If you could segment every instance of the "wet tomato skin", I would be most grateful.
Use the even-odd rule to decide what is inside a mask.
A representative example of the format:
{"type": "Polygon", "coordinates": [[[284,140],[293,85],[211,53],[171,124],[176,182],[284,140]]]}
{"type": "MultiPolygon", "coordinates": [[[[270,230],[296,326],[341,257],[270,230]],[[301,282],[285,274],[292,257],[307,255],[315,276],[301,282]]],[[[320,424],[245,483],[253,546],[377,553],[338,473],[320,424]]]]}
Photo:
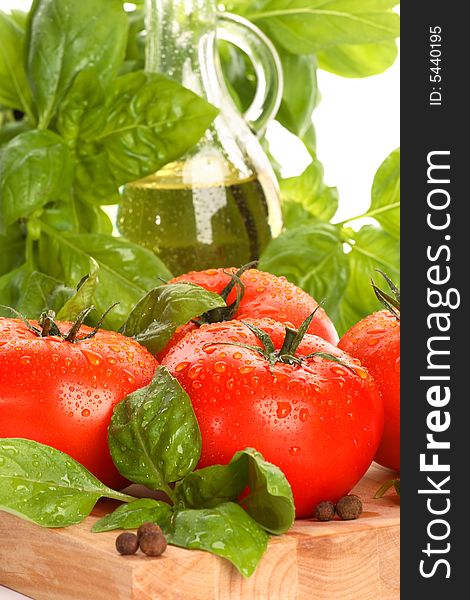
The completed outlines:
{"type": "MultiPolygon", "coordinates": [[[[239,320],[250,318],[270,318],[282,323],[289,323],[295,327],[299,327],[302,323],[318,306],[318,302],[303,290],[291,283],[284,277],[278,277],[270,273],[254,269],[250,269],[241,275],[241,280],[244,286],[244,295],[239,308],[233,318],[239,320]]],[[[203,271],[194,271],[177,277],[170,283],[187,282],[197,284],[207,290],[220,294],[225,287],[230,281],[229,273],[234,273],[238,270],[234,268],[226,269],[211,269],[203,271]]],[[[319,336],[336,345],[339,338],[333,323],[321,306],[317,311],[316,315],[309,327],[308,332],[319,336]]],[[[187,333],[197,328],[193,322],[179,328],[165,351],[158,355],[159,359],[187,333]]],[[[230,304],[236,299],[236,293],[232,290],[226,302],[230,304]]]]}
{"type": "Polygon", "coordinates": [[[400,470],[400,321],[387,310],[381,310],[366,317],[353,326],[341,339],[338,346],[361,361],[375,379],[383,399],[385,419],[384,424],[384,432],[375,459],[379,464],[398,471],[400,470]]]}
{"type": "MultiPolygon", "coordinates": [[[[73,343],[67,342],[59,337],[37,337],[21,320],[0,318],[0,437],[18,437],[30,439],[52,446],[68,454],[85,466],[101,481],[115,489],[127,483],[120,475],[112,462],[107,443],[107,429],[114,405],[131,392],[151,382],[157,362],[147,350],[132,340],[117,333],[100,330],[94,338],[73,343]]],[[[72,323],[57,323],[62,332],[68,331],[72,323]]],[[[79,338],[92,330],[88,327],[81,326],[79,338]]],[[[31,325],[38,326],[34,320],[31,325]]]]}
{"type": "MultiPolygon", "coordinates": [[[[319,337],[307,334],[296,355],[305,355],[315,352],[329,353],[354,366],[355,372],[325,358],[316,357],[299,366],[276,363],[271,373],[268,362],[256,352],[242,347],[223,344],[227,342],[262,346],[254,334],[241,322],[232,321],[203,326],[184,337],[164,358],[163,363],[179,381],[191,399],[202,432],[202,452],[199,467],[228,462],[236,451],[253,446],[269,461],[280,466],[292,486],[298,519],[312,516],[317,503],[326,499],[335,501],[350,491],[369,467],[377,448],[383,429],[383,407],[376,385],[368,373],[349,356],[319,337]]],[[[281,347],[285,332],[284,326],[269,319],[248,320],[269,333],[277,350],[281,347]]]]}

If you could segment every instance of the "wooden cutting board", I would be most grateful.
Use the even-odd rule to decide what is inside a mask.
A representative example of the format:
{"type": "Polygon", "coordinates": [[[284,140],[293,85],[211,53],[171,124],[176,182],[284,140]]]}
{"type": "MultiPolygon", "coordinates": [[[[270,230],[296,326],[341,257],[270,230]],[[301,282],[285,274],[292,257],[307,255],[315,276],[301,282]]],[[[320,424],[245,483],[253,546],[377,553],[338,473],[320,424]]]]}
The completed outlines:
{"type": "Polygon", "coordinates": [[[162,557],[150,558],[139,553],[125,558],[116,553],[114,543],[117,532],[93,534],[89,531],[94,522],[113,507],[109,501],[100,501],[92,515],[79,525],[62,529],[45,529],[0,511],[0,583],[38,600],[369,600],[399,600],[399,501],[394,492],[379,500],[374,500],[373,495],[382,483],[393,476],[393,472],[374,464],[353,491],[363,499],[364,513],[355,521],[335,521],[324,523],[305,520],[297,521],[288,534],[271,539],[268,550],[253,576],[246,580],[225,560],[204,552],[169,547],[162,557]]]}

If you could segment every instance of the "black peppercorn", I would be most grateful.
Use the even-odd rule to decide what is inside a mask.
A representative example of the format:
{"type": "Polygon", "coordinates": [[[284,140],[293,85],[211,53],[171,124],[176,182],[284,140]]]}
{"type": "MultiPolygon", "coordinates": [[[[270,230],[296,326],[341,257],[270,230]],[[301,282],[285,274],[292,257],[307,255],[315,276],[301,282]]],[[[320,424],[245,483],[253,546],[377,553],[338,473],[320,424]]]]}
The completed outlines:
{"type": "Polygon", "coordinates": [[[140,547],[142,551],[148,556],[160,556],[166,549],[167,545],[167,541],[165,536],[160,532],[149,531],[141,534],[139,542],[140,547]]]}
{"type": "Polygon", "coordinates": [[[357,519],[362,512],[362,503],[359,497],[355,495],[351,494],[352,495],[347,495],[341,498],[336,505],[336,512],[342,520],[350,520],[357,519]]]}
{"type": "Polygon", "coordinates": [[[138,528],[137,533],[137,537],[139,541],[142,535],[142,534],[151,532],[159,534],[163,534],[161,529],[158,525],[152,522],[145,522],[138,528]]]}
{"type": "Polygon", "coordinates": [[[117,536],[115,543],[117,551],[122,555],[129,555],[134,554],[137,550],[139,546],[137,536],[133,533],[128,532],[124,532],[117,536]]]}
{"type": "Polygon", "coordinates": [[[335,504],[331,501],[322,501],[316,506],[314,515],[317,520],[322,521],[329,521],[333,519],[335,514],[335,504]]]}

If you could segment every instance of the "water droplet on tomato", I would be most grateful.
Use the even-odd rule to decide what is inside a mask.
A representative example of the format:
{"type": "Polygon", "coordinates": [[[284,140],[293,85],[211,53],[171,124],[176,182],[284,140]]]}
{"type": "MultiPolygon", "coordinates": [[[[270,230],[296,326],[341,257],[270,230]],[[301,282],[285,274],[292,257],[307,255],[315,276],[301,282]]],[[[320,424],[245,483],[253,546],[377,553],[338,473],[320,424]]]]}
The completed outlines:
{"type": "Polygon", "coordinates": [[[244,366],[239,368],[239,372],[242,374],[247,374],[253,371],[253,367],[251,366],[244,366]]]}
{"type": "Polygon", "coordinates": [[[343,376],[345,373],[343,368],[338,366],[332,366],[330,369],[332,373],[333,373],[336,375],[343,376]]]}
{"type": "Polygon", "coordinates": [[[81,349],[82,354],[84,355],[90,364],[94,366],[98,366],[101,363],[102,359],[101,355],[95,352],[88,349],[81,349]]]}
{"type": "Polygon", "coordinates": [[[394,367],[395,372],[400,373],[400,358],[399,356],[396,360],[394,367]]]}
{"type": "Polygon", "coordinates": [[[380,341],[380,338],[373,338],[367,341],[368,345],[368,346],[373,347],[377,345],[380,341]]]}
{"type": "Polygon", "coordinates": [[[134,384],[135,382],[135,378],[133,374],[128,371],[124,369],[123,368],[123,373],[130,384],[134,384]]]}
{"type": "Polygon", "coordinates": [[[277,402],[277,409],[276,414],[278,418],[286,418],[290,413],[292,409],[291,404],[288,402],[277,402]]]}
{"type": "Polygon", "coordinates": [[[190,364],[189,362],[181,362],[183,363],[179,363],[175,368],[175,371],[178,372],[180,372],[186,369],[190,364]]]}
{"type": "Polygon", "coordinates": [[[189,370],[187,374],[190,379],[196,379],[200,373],[202,369],[202,366],[198,365],[193,365],[189,370]]]}
{"type": "Polygon", "coordinates": [[[195,389],[200,389],[202,387],[202,383],[200,381],[196,380],[192,382],[192,387],[195,389]]]}
{"type": "Polygon", "coordinates": [[[107,358],[107,362],[110,364],[115,365],[117,363],[117,359],[113,356],[108,356],[107,358]]]}
{"type": "Polygon", "coordinates": [[[31,364],[31,357],[29,356],[24,356],[20,357],[20,362],[23,364],[27,365],[31,364]]]}
{"type": "Polygon", "coordinates": [[[228,379],[225,385],[226,385],[227,389],[232,389],[234,386],[234,379],[232,378],[228,379]]]}
{"type": "Polygon", "coordinates": [[[367,330],[367,334],[373,335],[376,334],[381,334],[386,333],[386,330],[383,328],[372,328],[374,329],[367,330]]]}
{"type": "Polygon", "coordinates": [[[300,421],[304,422],[307,421],[308,417],[309,417],[309,413],[308,409],[304,409],[301,409],[299,413],[299,417],[300,421]]]}
{"type": "Polygon", "coordinates": [[[289,447],[289,454],[293,456],[295,456],[299,454],[301,450],[300,447],[294,446],[293,447],[289,447]]]}
{"type": "Polygon", "coordinates": [[[86,417],[90,416],[90,410],[88,409],[84,409],[81,411],[81,415],[84,417],[86,417]]]}
{"type": "Polygon", "coordinates": [[[64,363],[67,367],[71,365],[72,363],[72,359],[70,357],[66,357],[64,360],[64,363]]]}
{"type": "Polygon", "coordinates": [[[233,354],[233,358],[236,360],[238,360],[242,358],[242,354],[238,351],[233,354]]]}
{"type": "Polygon", "coordinates": [[[226,363],[222,361],[219,361],[214,364],[214,368],[216,372],[221,373],[225,372],[227,368],[227,367],[226,363]]]}
{"type": "Polygon", "coordinates": [[[359,366],[355,366],[354,369],[355,373],[362,379],[367,379],[368,373],[367,375],[367,371],[363,368],[359,366]]]}

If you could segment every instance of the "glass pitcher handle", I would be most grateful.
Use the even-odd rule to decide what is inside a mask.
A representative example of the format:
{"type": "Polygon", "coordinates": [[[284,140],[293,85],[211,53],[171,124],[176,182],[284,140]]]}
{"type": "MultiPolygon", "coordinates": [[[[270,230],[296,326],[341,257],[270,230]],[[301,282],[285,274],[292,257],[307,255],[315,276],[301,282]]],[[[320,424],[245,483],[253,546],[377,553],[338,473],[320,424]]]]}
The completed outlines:
{"type": "Polygon", "coordinates": [[[257,88],[252,104],[243,115],[251,129],[261,136],[269,123],[277,114],[283,96],[283,76],[282,65],[278,53],[269,38],[259,29],[250,22],[240,16],[224,12],[218,13],[217,38],[235,45],[247,55],[253,65],[257,79],[257,88]]]}

